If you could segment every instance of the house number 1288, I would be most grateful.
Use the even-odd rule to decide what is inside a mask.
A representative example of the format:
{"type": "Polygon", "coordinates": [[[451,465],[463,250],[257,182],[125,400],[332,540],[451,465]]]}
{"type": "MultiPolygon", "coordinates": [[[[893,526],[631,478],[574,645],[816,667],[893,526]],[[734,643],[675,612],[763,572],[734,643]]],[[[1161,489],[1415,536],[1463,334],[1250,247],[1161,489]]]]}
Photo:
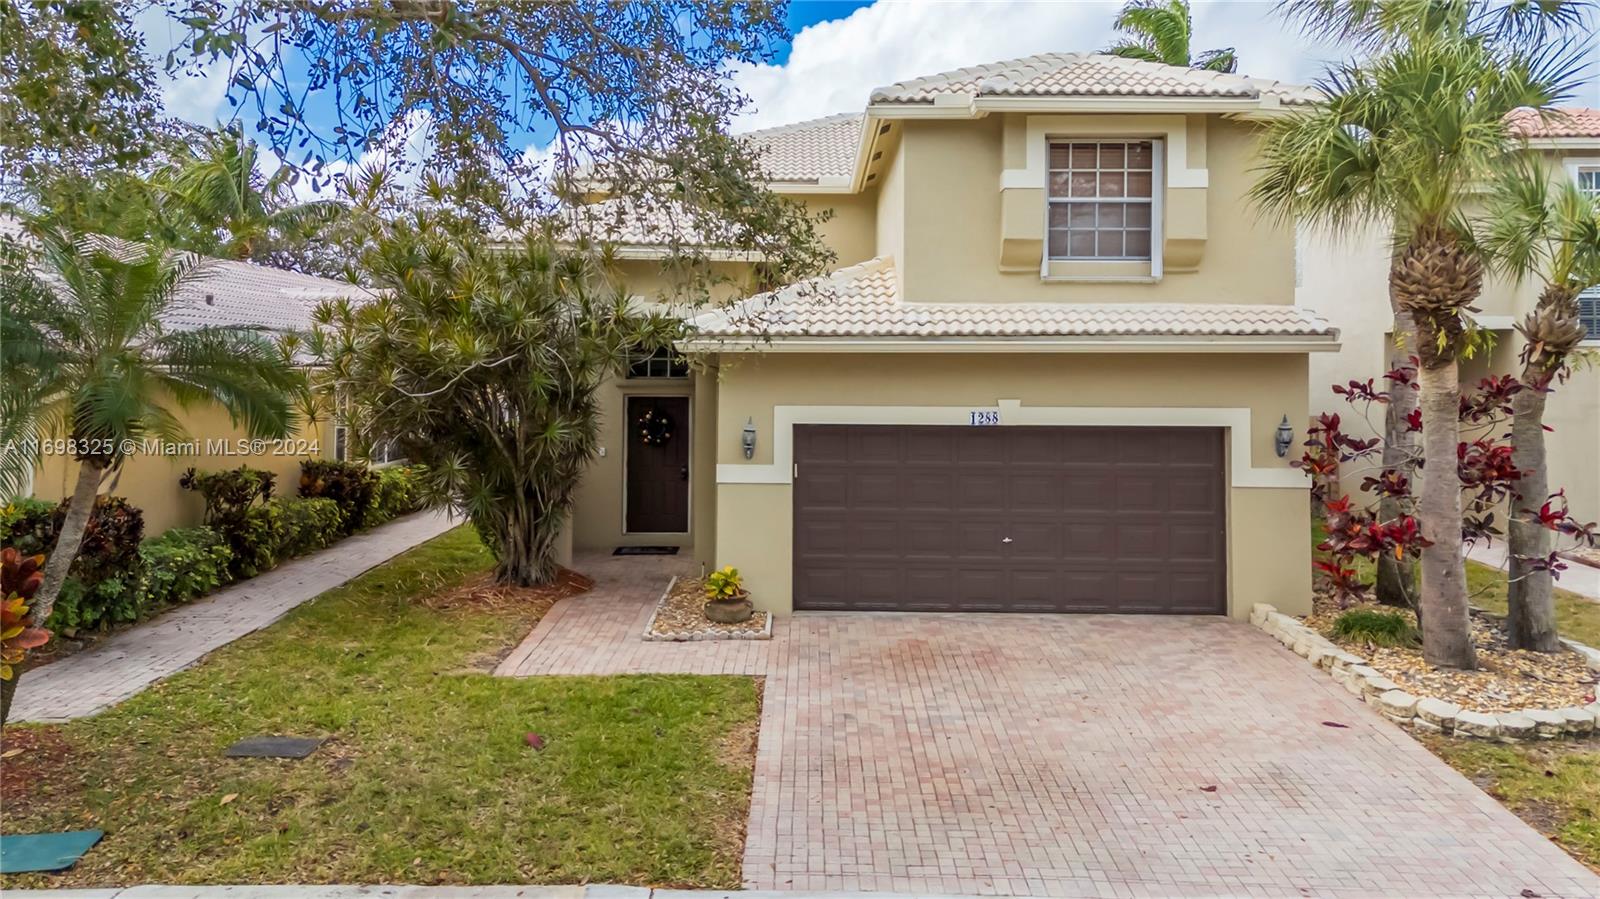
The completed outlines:
{"type": "Polygon", "coordinates": [[[973,410],[969,412],[969,424],[973,426],[987,426],[1000,424],[1000,412],[997,410],[973,410]]]}

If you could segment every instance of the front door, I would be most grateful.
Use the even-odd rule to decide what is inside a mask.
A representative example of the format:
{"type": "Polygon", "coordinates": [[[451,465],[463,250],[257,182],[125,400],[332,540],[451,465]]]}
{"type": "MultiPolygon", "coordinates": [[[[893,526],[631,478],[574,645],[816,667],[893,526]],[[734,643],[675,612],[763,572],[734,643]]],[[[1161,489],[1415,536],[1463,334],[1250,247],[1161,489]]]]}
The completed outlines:
{"type": "Polygon", "coordinates": [[[626,450],[626,530],[630,533],[684,533],[688,532],[690,419],[688,397],[628,396],[626,404],[628,436],[626,450]]]}

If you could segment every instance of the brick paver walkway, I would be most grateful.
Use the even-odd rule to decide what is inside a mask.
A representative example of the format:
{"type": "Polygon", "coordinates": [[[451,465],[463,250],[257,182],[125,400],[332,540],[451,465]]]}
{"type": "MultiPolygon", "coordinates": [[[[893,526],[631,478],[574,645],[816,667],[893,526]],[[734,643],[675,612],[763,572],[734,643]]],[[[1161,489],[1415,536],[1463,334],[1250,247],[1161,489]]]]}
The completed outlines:
{"type": "Polygon", "coordinates": [[[664,673],[764,675],[771,641],[657,642],[640,639],[656,603],[672,575],[698,575],[699,567],[691,556],[620,556],[585,554],[576,559],[573,567],[596,580],[593,592],[556,604],[524,641],[497,667],[495,674],[506,676],[664,673]]]}
{"type": "Polygon", "coordinates": [[[344,540],[333,547],[290,561],[256,577],[224,588],[197,602],[173,610],[145,624],[114,635],[96,647],[25,674],[11,716],[16,721],[61,721],[91,715],[134,695],[155,682],[195,663],[209,652],[273,622],[293,608],[455,525],[445,513],[426,512],[406,517],[344,540]]]}
{"type": "Polygon", "coordinates": [[[746,888],[1072,896],[1442,896],[1600,896],[1600,880],[1410,738],[1264,634],[1239,622],[1214,618],[806,613],[780,619],[766,643],[646,644],[637,637],[669,570],[686,562],[635,558],[603,562],[596,593],[559,604],[501,670],[513,674],[594,674],[661,671],[766,672],[766,685],[744,864],[746,888]]]}

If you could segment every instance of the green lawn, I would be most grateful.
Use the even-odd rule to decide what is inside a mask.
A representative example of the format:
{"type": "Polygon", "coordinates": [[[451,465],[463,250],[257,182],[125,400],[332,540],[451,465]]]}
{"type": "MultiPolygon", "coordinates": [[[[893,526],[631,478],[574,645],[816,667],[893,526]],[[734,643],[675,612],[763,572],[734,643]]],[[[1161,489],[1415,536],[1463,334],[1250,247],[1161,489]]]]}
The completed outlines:
{"type": "Polygon", "coordinates": [[[432,610],[413,602],[488,566],[489,558],[470,528],[459,528],[296,610],[274,626],[213,654],[208,660],[96,718],[60,727],[24,728],[9,745],[31,747],[9,761],[0,826],[6,833],[100,827],[107,838],[64,877],[8,877],[5,888],[138,883],[408,882],[412,883],[607,882],[737,888],[759,691],[752,678],[664,676],[503,680],[475,672],[527,632],[537,613],[517,608],[432,610]],[[265,733],[331,736],[332,742],[301,762],[223,759],[221,749],[241,737],[265,733]],[[527,731],[543,734],[548,746],[538,753],[523,742],[527,731]],[[29,795],[18,797],[19,782],[49,772],[29,795]]]}

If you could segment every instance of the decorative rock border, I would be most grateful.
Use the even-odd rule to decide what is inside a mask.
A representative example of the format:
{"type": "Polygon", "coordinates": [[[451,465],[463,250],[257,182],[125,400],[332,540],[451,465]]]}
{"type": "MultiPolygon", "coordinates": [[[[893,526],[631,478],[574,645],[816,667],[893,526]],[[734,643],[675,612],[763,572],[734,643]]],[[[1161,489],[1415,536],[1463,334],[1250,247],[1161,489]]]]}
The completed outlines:
{"type": "MultiPolygon", "coordinates": [[[[1267,604],[1255,604],[1250,617],[1251,623],[1318,667],[1329,672],[1335,681],[1399,725],[1418,730],[1509,743],[1538,739],[1585,736],[1595,732],[1600,723],[1600,700],[1585,706],[1554,709],[1536,709],[1494,714],[1471,711],[1443,700],[1414,696],[1366,664],[1366,660],[1345,650],[1305,624],[1267,604]]],[[[1583,656],[1590,669],[1600,672],[1600,651],[1563,638],[1564,645],[1583,656]]]]}
{"type": "Polygon", "coordinates": [[[642,639],[651,642],[682,642],[728,640],[768,640],[772,639],[773,614],[766,613],[764,627],[759,631],[731,631],[711,629],[700,631],[667,634],[654,632],[655,623],[663,603],[667,600],[679,577],[674,576],[669,582],[656,604],[642,634],[642,639]]]}

